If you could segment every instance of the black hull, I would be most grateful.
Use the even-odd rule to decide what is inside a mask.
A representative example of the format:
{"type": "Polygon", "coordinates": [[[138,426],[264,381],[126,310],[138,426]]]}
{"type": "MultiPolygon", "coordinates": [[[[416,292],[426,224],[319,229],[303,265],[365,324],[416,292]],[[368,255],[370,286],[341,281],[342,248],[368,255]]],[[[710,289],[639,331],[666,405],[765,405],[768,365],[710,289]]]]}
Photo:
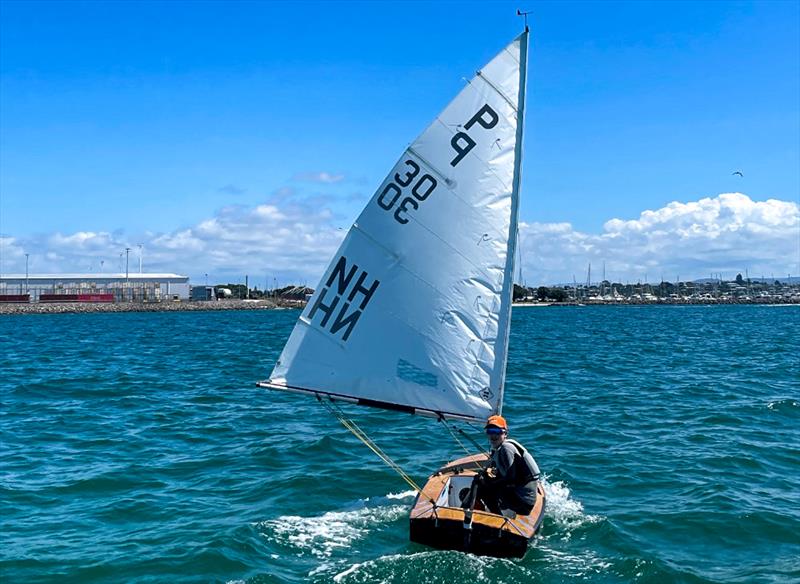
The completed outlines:
{"type": "Polygon", "coordinates": [[[511,558],[523,558],[527,550],[529,541],[526,537],[513,534],[506,531],[492,528],[473,522],[472,529],[465,529],[462,521],[426,519],[411,519],[410,526],[410,541],[438,549],[468,552],[477,555],[511,558]]]}

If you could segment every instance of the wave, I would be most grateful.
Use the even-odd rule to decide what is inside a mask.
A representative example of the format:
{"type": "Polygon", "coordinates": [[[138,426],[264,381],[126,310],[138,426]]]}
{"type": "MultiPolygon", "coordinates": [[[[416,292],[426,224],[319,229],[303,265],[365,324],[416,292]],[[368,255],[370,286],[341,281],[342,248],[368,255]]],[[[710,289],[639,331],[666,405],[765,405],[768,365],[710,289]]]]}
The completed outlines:
{"type": "Polygon", "coordinates": [[[565,530],[567,536],[573,531],[585,525],[599,522],[603,520],[602,516],[584,513],[583,503],[571,497],[571,489],[562,481],[549,482],[548,476],[544,474],[542,482],[546,495],[546,502],[545,517],[550,519],[559,530],[565,530]]]}
{"type": "Polygon", "coordinates": [[[405,554],[390,554],[351,565],[344,570],[334,575],[331,579],[337,584],[355,584],[363,582],[409,582],[448,583],[452,582],[457,574],[456,582],[496,582],[501,581],[507,584],[525,583],[533,581],[537,575],[534,571],[512,560],[499,558],[483,557],[457,552],[432,550],[405,554]]]}
{"type": "Polygon", "coordinates": [[[257,523],[256,526],[264,531],[263,535],[282,545],[290,548],[300,555],[310,554],[318,558],[330,558],[336,551],[348,549],[353,543],[362,540],[379,526],[391,523],[406,516],[409,510],[409,502],[416,494],[415,490],[398,493],[390,493],[383,496],[361,499],[354,504],[352,509],[341,511],[330,511],[318,516],[307,517],[288,515],[257,523]],[[397,503],[404,500],[403,504],[397,503]]]}
{"type": "Polygon", "coordinates": [[[799,401],[789,398],[771,401],[767,405],[768,410],[777,411],[783,413],[796,413],[799,408],[800,410],[800,403],[799,401]]]}

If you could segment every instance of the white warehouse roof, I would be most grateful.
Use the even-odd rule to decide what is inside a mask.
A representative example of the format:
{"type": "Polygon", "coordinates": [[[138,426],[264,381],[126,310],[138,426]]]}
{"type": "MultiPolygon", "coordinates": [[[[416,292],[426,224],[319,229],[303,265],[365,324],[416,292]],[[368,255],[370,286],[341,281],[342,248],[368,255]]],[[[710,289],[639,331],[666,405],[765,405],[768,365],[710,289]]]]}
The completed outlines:
{"type": "Polygon", "coordinates": [[[0,275],[0,283],[13,284],[25,283],[27,278],[28,284],[40,284],[64,282],[132,282],[160,282],[181,284],[188,283],[188,276],[168,273],[129,273],[126,277],[126,273],[82,273],[44,274],[31,274],[27,275],[23,274],[8,274],[0,275]]]}

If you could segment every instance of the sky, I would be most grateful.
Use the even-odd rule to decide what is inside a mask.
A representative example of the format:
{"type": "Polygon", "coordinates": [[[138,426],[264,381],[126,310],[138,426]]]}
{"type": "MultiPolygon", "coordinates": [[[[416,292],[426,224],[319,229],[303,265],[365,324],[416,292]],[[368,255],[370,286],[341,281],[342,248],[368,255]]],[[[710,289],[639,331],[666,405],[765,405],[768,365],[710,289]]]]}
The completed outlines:
{"type": "Polygon", "coordinates": [[[800,275],[800,2],[321,2],[12,2],[0,1],[0,274],[21,273],[39,273],[124,271],[124,249],[130,248],[130,270],[185,274],[197,283],[249,282],[259,287],[300,283],[314,287],[345,233],[402,152],[458,92],[469,77],[522,31],[517,7],[532,11],[519,244],[522,280],[529,286],[586,280],[590,262],[593,278],[627,282],[723,277],[800,275]]]}

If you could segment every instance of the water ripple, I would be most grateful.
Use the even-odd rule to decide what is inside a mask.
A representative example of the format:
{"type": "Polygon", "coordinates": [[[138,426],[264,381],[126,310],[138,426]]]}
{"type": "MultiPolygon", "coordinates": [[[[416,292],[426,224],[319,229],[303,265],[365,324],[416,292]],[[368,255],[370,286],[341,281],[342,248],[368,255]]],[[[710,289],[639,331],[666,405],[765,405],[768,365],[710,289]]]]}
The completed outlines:
{"type": "MultiPolygon", "coordinates": [[[[800,533],[800,320],[796,307],[562,307],[514,312],[504,410],[513,434],[532,449],[546,474],[547,510],[541,534],[523,561],[510,561],[430,550],[408,542],[408,510],[413,496],[400,480],[311,399],[255,388],[254,382],[267,376],[297,317],[297,311],[149,314],[48,315],[35,318],[0,318],[0,505],[0,573],[13,582],[342,582],[453,582],[453,574],[473,582],[797,582],[800,576],[796,533],[800,533]]],[[[434,422],[393,412],[351,410],[363,428],[419,482],[441,463],[462,454],[434,422]]]]}

